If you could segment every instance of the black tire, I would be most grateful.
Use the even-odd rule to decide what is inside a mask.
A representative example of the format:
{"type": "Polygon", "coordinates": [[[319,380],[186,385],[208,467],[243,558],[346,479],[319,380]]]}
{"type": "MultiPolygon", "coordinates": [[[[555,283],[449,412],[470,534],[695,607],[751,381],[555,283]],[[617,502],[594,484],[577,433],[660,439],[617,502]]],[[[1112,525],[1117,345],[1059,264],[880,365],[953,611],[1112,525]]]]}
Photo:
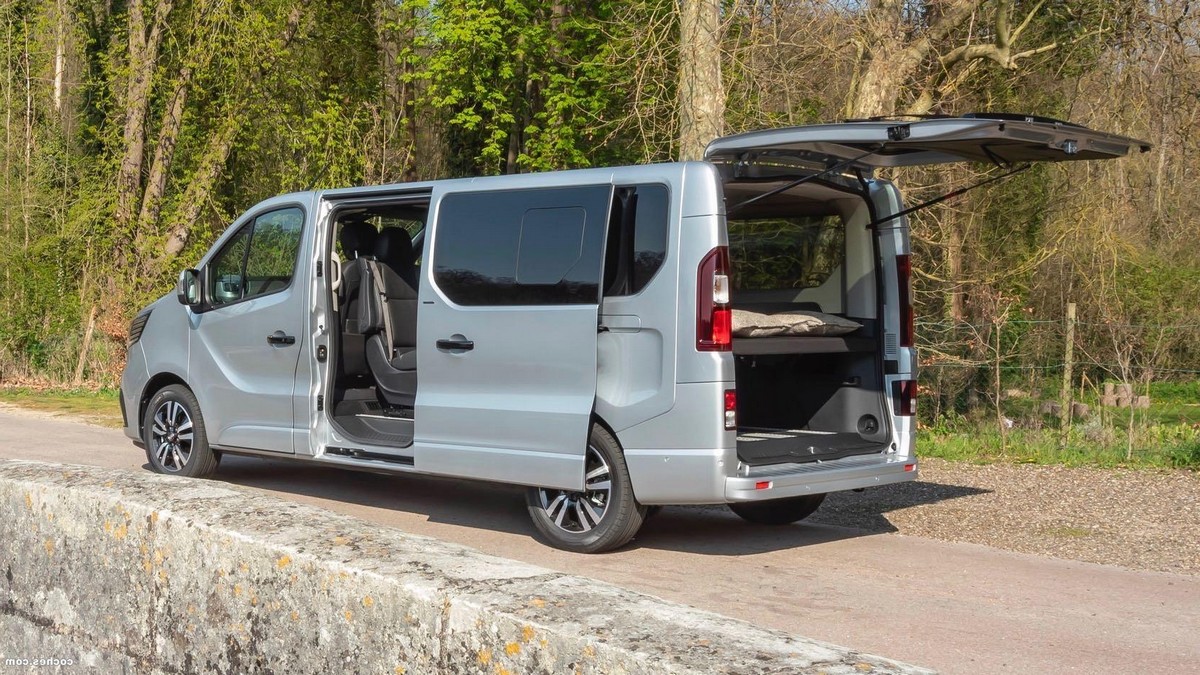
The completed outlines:
{"type": "Polygon", "coordinates": [[[597,553],[612,550],[630,542],[644,522],[647,508],[636,502],[629,473],[618,443],[608,431],[598,424],[593,424],[590,431],[585,467],[585,490],[580,492],[530,487],[526,493],[527,507],[534,524],[546,543],[560,549],[582,553],[597,553]]]}
{"type": "Polygon", "coordinates": [[[818,509],[825,499],[826,494],[816,494],[797,497],[754,502],[728,503],[729,508],[736,514],[745,520],[753,523],[773,526],[790,524],[804,519],[811,515],[818,509]]]}
{"type": "Polygon", "coordinates": [[[204,423],[198,402],[192,392],[182,385],[169,385],[158,391],[151,399],[147,406],[143,423],[143,438],[149,463],[155,472],[190,477],[204,477],[210,475],[218,468],[219,456],[209,447],[204,423]]]}

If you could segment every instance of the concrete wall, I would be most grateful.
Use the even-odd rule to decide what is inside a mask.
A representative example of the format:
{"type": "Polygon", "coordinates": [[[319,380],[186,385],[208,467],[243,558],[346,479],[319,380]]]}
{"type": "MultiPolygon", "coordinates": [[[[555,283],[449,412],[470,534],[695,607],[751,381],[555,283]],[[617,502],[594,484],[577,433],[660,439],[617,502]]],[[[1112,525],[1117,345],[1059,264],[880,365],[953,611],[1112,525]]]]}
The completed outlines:
{"type": "Polygon", "coordinates": [[[914,672],[918,669],[674,604],[598,582],[485,555],[468,548],[408,534],[221,483],[86,467],[0,460],[0,658],[72,658],[75,664],[64,673],[90,666],[101,672],[474,673],[851,673],[914,672]]]}

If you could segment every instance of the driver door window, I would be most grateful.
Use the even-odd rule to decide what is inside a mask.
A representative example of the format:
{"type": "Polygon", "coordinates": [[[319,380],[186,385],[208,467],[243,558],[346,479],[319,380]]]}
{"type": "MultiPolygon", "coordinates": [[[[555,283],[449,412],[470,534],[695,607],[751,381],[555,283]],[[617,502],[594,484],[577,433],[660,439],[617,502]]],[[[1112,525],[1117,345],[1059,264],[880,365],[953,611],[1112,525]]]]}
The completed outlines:
{"type": "Polygon", "coordinates": [[[264,214],[242,227],[209,264],[209,296],[212,306],[219,306],[280,291],[289,286],[295,269],[303,225],[303,212],[297,208],[290,208],[264,214]]]}

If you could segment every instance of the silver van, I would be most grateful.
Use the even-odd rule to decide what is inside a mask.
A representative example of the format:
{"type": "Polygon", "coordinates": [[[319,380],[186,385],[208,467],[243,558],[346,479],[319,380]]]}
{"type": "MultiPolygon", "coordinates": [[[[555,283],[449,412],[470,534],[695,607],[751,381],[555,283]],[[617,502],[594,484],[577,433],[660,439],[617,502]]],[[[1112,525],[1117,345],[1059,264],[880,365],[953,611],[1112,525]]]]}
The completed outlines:
{"type": "Polygon", "coordinates": [[[144,447],[155,471],[191,476],[211,474],[224,454],[282,457],[362,470],[471,478],[525,485],[532,522],[549,545],[584,553],[609,550],[629,542],[654,506],[726,503],[740,516],[755,523],[790,524],[815,512],[827,493],[911,480],[918,475],[914,451],[916,376],[907,213],[896,185],[873,175],[876,168],[957,162],[988,162],[1014,173],[1031,162],[1119,157],[1146,144],[1051,120],[1002,114],[953,118],[863,121],[753,132],[714,140],[703,161],[440,181],[290,194],[266,200],[235,221],[194,268],[182,271],[176,291],[141,311],[131,325],[121,398],[126,434],[144,447]]]}

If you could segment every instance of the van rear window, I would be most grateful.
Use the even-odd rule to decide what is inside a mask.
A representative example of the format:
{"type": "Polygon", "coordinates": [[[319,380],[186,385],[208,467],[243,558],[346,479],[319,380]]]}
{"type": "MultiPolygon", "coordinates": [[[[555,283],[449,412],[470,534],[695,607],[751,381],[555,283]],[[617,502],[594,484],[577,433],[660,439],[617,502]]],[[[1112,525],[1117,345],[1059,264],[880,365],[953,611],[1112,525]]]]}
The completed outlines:
{"type": "Polygon", "coordinates": [[[845,234],[842,219],[838,216],[802,216],[728,221],[729,248],[734,270],[732,282],[734,290],[750,291],[811,288],[821,286],[842,265],[845,255],[845,234]]]}

